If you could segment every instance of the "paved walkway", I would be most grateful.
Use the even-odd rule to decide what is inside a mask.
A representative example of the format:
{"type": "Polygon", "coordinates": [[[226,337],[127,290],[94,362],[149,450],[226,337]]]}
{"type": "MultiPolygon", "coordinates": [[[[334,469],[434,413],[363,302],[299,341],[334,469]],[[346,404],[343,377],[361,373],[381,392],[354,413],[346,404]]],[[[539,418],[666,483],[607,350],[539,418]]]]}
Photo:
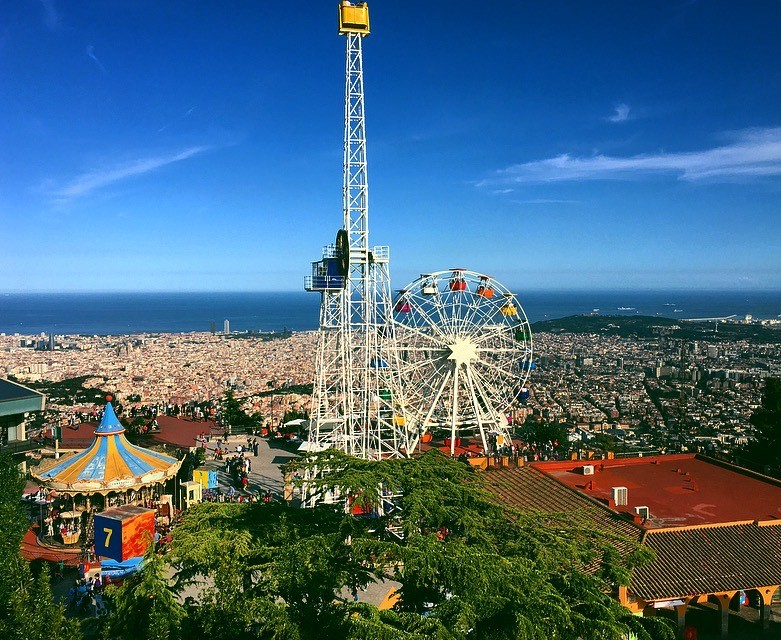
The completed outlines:
{"type": "MultiPolygon", "coordinates": [[[[282,499],[284,486],[283,476],[281,466],[297,457],[293,445],[287,445],[272,438],[258,438],[259,449],[257,457],[250,453],[241,454],[250,459],[251,469],[248,475],[248,491],[255,494],[263,494],[270,491],[275,499],[282,499]]],[[[233,485],[224,460],[214,460],[214,451],[217,446],[217,441],[213,440],[205,445],[208,451],[205,467],[211,470],[218,470],[219,491],[226,494],[233,485]]],[[[245,435],[229,436],[227,446],[231,455],[235,454],[238,445],[246,446],[247,440],[245,435]]],[[[220,448],[226,448],[225,444],[220,439],[220,448]]]]}

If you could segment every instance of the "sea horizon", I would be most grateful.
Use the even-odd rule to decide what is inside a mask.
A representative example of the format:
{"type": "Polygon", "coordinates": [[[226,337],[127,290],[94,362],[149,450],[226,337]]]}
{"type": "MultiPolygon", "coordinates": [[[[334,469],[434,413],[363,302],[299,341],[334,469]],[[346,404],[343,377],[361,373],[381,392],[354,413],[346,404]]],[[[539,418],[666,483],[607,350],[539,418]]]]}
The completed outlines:
{"type": "MultiPolygon", "coordinates": [[[[229,321],[231,331],[306,331],[318,328],[320,296],[305,291],[98,292],[60,292],[0,293],[0,333],[27,335],[126,335],[131,334],[209,332],[213,321],[216,331],[222,331],[225,319],[229,321]]],[[[781,290],[699,290],[671,289],[600,290],[594,289],[528,290],[516,296],[531,322],[595,312],[605,315],[639,315],[689,319],[751,316],[757,319],[775,319],[781,317],[781,290]]]]}

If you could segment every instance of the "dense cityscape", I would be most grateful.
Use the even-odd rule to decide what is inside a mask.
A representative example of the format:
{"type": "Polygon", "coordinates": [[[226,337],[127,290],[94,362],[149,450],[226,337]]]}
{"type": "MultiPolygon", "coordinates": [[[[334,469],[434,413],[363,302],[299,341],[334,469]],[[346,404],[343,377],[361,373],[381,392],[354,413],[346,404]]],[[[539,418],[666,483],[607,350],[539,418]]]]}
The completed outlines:
{"type": "MultiPolygon", "coordinates": [[[[536,420],[565,426],[571,449],[607,449],[620,452],[656,452],[707,451],[728,455],[751,437],[750,415],[760,406],[765,377],[781,377],[781,343],[729,339],[705,333],[697,340],[682,339],[661,327],[654,335],[625,337],[584,332],[542,331],[534,335],[536,367],[528,401],[515,403],[508,413],[517,425],[536,420]]],[[[58,382],[83,377],[83,385],[113,392],[125,405],[156,406],[161,412],[176,405],[203,404],[218,406],[226,390],[234,392],[248,412],[263,414],[265,425],[277,427],[288,411],[307,413],[311,400],[310,387],[314,374],[315,332],[287,334],[230,334],[218,333],[152,334],[125,336],[0,336],[0,373],[24,383],[58,382]]],[[[55,399],[47,403],[53,419],[65,424],[74,407],[72,401],[61,404],[55,399]]],[[[91,412],[92,405],[77,409],[91,412]]]]}

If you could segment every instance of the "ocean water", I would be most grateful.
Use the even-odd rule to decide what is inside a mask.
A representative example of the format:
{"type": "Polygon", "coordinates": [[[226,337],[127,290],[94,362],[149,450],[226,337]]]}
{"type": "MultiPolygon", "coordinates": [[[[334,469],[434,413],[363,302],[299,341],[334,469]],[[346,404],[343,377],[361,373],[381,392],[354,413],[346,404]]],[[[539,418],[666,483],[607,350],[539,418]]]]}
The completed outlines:
{"type": "MultiPolygon", "coordinates": [[[[317,328],[319,319],[319,295],[303,292],[194,293],[122,293],[0,294],[0,332],[8,334],[36,335],[41,333],[114,335],[150,332],[174,333],[210,330],[211,321],[220,332],[226,318],[232,331],[312,330],[317,328]]],[[[588,313],[598,309],[601,314],[660,316],[685,319],[751,315],[756,318],[781,318],[781,291],[601,291],[553,292],[533,291],[517,296],[531,322],[588,313]]]]}

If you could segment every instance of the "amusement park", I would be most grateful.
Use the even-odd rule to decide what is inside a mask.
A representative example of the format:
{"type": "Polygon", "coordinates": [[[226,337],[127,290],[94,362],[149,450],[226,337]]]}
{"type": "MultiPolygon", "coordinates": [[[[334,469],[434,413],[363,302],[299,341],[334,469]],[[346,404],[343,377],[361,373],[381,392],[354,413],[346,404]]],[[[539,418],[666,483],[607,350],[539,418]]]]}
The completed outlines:
{"type": "Polygon", "coordinates": [[[450,455],[475,454],[486,456],[511,443],[509,412],[525,396],[528,374],[533,368],[531,327],[516,295],[491,276],[459,267],[426,273],[391,296],[390,247],[370,244],[366,135],[362,44],[370,29],[367,4],[342,3],[339,14],[339,33],[346,37],[343,176],[343,218],[334,243],[324,246],[321,259],[312,263],[312,275],[305,278],[305,290],[321,293],[320,324],[312,402],[310,436],[304,450],[319,451],[334,448],[363,459],[412,456],[419,445],[446,431],[450,455]]]}
{"type": "MultiPolygon", "coordinates": [[[[3,456],[2,477],[22,492],[21,501],[0,493],[0,506],[21,541],[21,557],[0,558],[0,619],[1,634],[44,601],[47,621],[11,637],[212,639],[471,638],[670,640],[679,637],[729,637],[769,637],[780,628],[772,619],[781,571],[775,559],[746,561],[745,539],[771,556],[781,552],[780,512],[768,516],[767,504],[781,504],[781,483],[688,454],[620,459],[569,452],[561,459],[531,451],[517,435],[537,369],[531,325],[522,304],[523,294],[480,265],[435,265],[402,287],[391,283],[391,247],[370,241],[368,171],[363,49],[371,30],[367,2],[338,3],[338,33],[345,41],[342,211],[322,233],[329,239],[304,279],[304,290],[319,294],[319,324],[314,338],[314,377],[309,410],[263,424],[243,413],[232,393],[208,406],[149,413],[116,395],[106,395],[89,419],[51,431],[52,447],[40,445],[25,477],[3,456]],[[739,486],[743,501],[725,501],[718,486],[739,486]],[[676,495],[671,507],[660,494],[676,495]]],[[[0,415],[6,433],[22,433],[23,416],[43,410],[44,395],[11,381],[0,380],[0,415]]]]}

